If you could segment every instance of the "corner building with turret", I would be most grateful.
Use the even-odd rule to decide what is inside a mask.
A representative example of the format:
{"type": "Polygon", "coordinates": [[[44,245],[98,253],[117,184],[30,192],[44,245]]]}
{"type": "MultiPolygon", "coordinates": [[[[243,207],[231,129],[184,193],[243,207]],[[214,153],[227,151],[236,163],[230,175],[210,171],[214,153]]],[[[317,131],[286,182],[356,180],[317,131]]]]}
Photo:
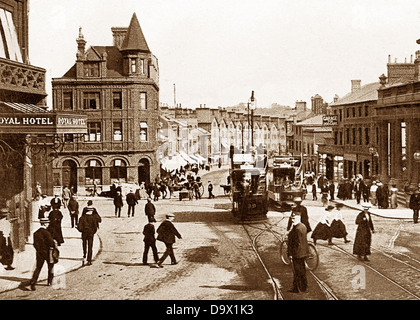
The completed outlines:
{"type": "Polygon", "coordinates": [[[158,60],[149,49],[135,12],[128,27],[112,27],[113,46],[91,46],[86,50],[86,42],[80,27],[77,42],[76,63],[60,78],[54,78],[52,82],[54,110],[66,111],[77,110],[87,114],[87,135],[67,135],[64,149],[54,163],[54,184],[58,186],[70,186],[80,194],[95,184],[99,186],[110,186],[115,180],[131,183],[151,182],[159,173],[159,164],[156,157],[157,143],[156,137],[159,118],[159,75],[158,60]]]}

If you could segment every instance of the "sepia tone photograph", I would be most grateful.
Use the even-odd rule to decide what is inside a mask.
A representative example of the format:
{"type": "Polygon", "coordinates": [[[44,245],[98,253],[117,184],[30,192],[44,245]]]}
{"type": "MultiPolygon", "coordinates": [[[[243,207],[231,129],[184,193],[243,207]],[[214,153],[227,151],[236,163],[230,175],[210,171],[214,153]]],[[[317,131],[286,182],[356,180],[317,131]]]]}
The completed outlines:
{"type": "Polygon", "coordinates": [[[338,300],[420,300],[420,287],[420,7],[419,1],[355,0],[346,1],[232,0],[198,1],[88,0],[0,0],[0,300],[128,300],[156,303],[158,318],[175,316],[200,318],[230,315],[248,319],[258,315],[279,300],[321,301],[338,300]]]}

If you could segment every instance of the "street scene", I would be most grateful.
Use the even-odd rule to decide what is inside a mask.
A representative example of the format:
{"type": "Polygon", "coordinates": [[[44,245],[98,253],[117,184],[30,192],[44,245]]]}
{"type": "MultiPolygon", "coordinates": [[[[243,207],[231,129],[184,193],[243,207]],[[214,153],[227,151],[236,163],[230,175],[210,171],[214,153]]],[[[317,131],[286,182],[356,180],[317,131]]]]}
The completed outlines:
{"type": "Polygon", "coordinates": [[[411,29],[418,29],[420,6],[411,0],[403,4],[351,2],[339,6],[328,0],[323,5],[300,1],[268,1],[261,5],[251,0],[219,2],[162,1],[145,6],[133,0],[119,4],[112,0],[81,2],[55,1],[0,0],[0,181],[0,296],[0,300],[122,300],[159,302],[156,317],[212,317],[230,315],[253,318],[278,301],[390,300],[409,301],[420,300],[420,70],[420,39],[411,29]],[[393,56],[405,53],[404,63],[393,56]],[[282,37],[287,45],[272,44],[282,37]],[[402,28],[397,37],[394,31],[397,23],[402,28]],[[210,24],[219,28],[208,33],[210,24]]]}

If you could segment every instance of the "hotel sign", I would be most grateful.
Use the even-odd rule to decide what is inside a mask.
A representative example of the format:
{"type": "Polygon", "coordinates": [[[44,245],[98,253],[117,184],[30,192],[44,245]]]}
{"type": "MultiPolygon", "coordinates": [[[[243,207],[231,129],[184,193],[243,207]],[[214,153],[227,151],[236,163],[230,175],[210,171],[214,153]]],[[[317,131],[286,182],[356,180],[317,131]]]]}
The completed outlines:
{"type": "Polygon", "coordinates": [[[87,133],[87,115],[73,114],[47,113],[0,113],[0,133],[31,133],[48,134],[52,133],[65,134],[83,134],[87,133]]]}

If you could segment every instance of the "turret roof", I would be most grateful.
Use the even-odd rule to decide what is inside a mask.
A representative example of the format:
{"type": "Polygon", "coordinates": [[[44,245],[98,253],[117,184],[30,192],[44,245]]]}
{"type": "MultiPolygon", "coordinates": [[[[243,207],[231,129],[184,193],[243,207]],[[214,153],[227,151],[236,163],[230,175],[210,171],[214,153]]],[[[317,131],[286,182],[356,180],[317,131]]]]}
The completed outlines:
{"type": "Polygon", "coordinates": [[[132,17],[125,37],[120,49],[121,51],[132,50],[136,51],[151,52],[148,46],[144,36],[135,12],[132,17]]]}

